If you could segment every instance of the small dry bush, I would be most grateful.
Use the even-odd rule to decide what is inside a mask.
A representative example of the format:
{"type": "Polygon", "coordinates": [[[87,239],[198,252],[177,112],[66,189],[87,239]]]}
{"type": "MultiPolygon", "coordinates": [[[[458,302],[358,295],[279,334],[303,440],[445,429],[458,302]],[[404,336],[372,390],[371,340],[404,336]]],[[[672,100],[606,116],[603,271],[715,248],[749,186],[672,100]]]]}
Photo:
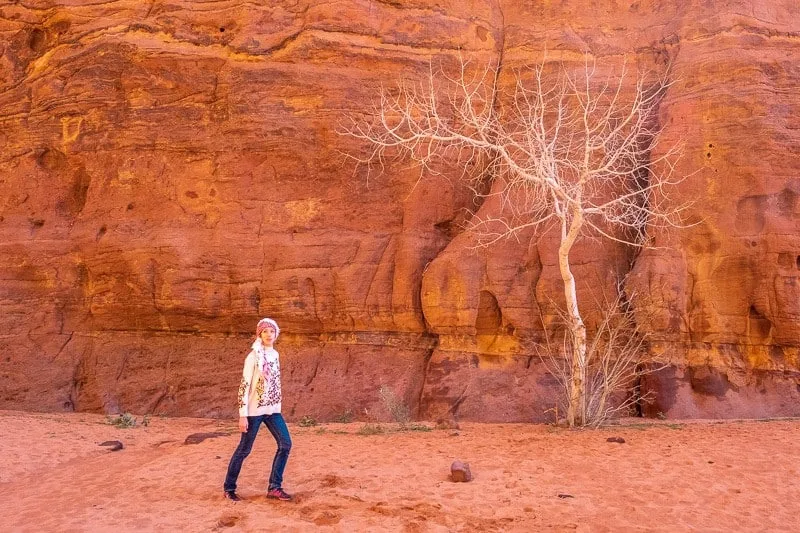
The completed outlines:
{"type": "Polygon", "coordinates": [[[126,413],[115,416],[107,416],[106,419],[108,424],[123,429],[132,428],[136,426],[137,420],[135,416],[130,413],[126,413]]]}
{"type": "Polygon", "coordinates": [[[398,423],[404,429],[411,420],[411,413],[410,409],[404,401],[395,394],[393,390],[386,386],[382,385],[379,390],[379,396],[384,406],[392,417],[394,421],[398,423]]]}
{"type": "Polygon", "coordinates": [[[347,407],[346,409],[334,417],[333,422],[338,423],[347,423],[352,422],[355,416],[353,410],[347,407]]]}
{"type": "Polygon", "coordinates": [[[358,430],[357,434],[362,435],[372,435],[381,434],[385,433],[385,429],[380,424],[376,423],[366,423],[358,430]]]}
{"type": "Polygon", "coordinates": [[[313,427],[318,425],[317,420],[313,417],[309,415],[304,415],[298,422],[299,427],[313,427]]]}
{"type": "MultiPolygon", "coordinates": [[[[661,357],[649,349],[650,334],[635,320],[636,316],[621,290],[615,301],[605,304],[597,327],[588,333],[585,363],[585,392],[582,400],[585,404],[585,426],[597,427],[616,417],[631,415],[636,406],[654,401],[654,394],[651,390],[643,394],[639,387],[643,376],[662,369],[666,366],[661,357]]],[[[559,403],[556,409],[556,423],[560,423],[558,413],[567,413],[573,375],[572,350],[574,343],[564,317],[562,317],[563,327],[559,327],[555,333],[547,334],[546,341],[539,355],[550,373],[559,382],[561,394],[559,403]]]]}

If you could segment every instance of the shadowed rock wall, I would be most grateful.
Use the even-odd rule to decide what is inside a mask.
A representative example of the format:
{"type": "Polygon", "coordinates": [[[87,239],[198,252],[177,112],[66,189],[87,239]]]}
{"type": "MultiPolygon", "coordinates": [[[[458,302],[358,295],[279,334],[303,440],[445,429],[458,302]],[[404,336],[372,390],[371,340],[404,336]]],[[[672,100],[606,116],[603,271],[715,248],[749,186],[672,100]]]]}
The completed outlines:
{"type": "MultiPolygon", "coordinates": [[[[231,416],[242,362],[258,317],[271,315],[281,323],[286,413],[292,417],[383,416],[377,392],[381,384],[390,386],[423,417],[501,421],[543,420],[554,401],[555,384],[529,351],[544,312],[560,292],[550,237],[533,235],[477,252],[461,227],[466,209],[498,210],[491,202],[477,207],[466,189],[443,178],[425,178],[403,163],[389,165],[378,178],[341,155],[365,153],[368,148],[335,133],[344,115],[366,114],[380,87],[427,75],[430,61],[452,61],[461,52],[481,64],[499,60],[504,81],[515,68],[547,58],[573,62],[588,48],[603,65],[631,64],[659,71],[670,61],[678,75],[661,109],[665,143],[684,142],[679,171],[689,175],[676,199],[698,199],[690,212],[697,226],[656,239],[662,247],[637,256],[630,288],[648,295],[659,314],[649,322],[676,364],[644,384],[659,392],[652,414],[718,417],[800,415],[800,210],[799,97],[800,10],[792,0],[761,2],[638,2],[628,8],[615,2],[309,2],[121,2],[40,2],[0,5],[0,408],[118,411],[231,416]]],[[[630,269],[631,251],[588,242],[579,249],[577,272],[587,287],[605,287],[630,269]]]]}

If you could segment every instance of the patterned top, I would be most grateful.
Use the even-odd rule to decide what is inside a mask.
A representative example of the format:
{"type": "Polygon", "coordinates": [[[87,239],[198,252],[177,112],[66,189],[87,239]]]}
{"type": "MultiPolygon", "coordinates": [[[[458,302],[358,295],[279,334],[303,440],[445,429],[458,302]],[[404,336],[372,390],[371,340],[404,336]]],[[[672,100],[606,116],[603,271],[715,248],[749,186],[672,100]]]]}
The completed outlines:
{"type": "Polygon", "coordinates": [[[256,349],[252,349],[245,360],[242,378],[238,393],[239,417],[274,414],[281,412],[281,404],[282,400],[279,355],[277,351],[269,347],[262,352],[265,359],[265,373],[258,369],[258,362],[259,356],[256,349]]]}

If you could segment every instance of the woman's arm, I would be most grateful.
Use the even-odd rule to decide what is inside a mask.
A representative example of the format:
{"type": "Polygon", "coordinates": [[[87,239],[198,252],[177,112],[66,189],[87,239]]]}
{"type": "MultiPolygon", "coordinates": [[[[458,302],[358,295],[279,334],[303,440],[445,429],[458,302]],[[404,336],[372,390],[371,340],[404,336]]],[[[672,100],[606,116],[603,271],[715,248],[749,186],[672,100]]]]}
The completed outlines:
{"type": "Polygon", "coordinates": [[[247,431],[247,426],[248,404],[250,395],[250,391],[253,385],[254,371],[253,353],[251,352],[246,358],[244,363],[241,381],[238,394],[239,418],[239,427],[242,432],[247,431]]]}

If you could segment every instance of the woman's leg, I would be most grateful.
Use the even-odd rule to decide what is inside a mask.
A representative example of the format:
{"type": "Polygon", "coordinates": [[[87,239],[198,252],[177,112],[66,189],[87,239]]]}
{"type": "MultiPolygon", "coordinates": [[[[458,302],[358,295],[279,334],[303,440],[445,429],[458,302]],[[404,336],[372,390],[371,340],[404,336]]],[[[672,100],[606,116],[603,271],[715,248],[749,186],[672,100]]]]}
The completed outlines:
{"type": "Polygon", "coordinates": [[[230,460],[224,484],[224,489],[226,492],[231,491],[235,491],[237,481],[244,459],[250,454],[253,444],[258,432],[263,417],[259,416],[248,417],[248,428],[247,432],[241,433],[241,438],[238,446],[234,452],[230,460]]]}
{"type": "Polygon", "coordinates": [[[265,416],[265,424],[275,439],[277,444],[277,450],[273,462],[271,473],[269,480],[268,490],[282,488],[283,475],[291,449],[292,444],[290,435],[284,419],[280,413],[265,416]]]}

